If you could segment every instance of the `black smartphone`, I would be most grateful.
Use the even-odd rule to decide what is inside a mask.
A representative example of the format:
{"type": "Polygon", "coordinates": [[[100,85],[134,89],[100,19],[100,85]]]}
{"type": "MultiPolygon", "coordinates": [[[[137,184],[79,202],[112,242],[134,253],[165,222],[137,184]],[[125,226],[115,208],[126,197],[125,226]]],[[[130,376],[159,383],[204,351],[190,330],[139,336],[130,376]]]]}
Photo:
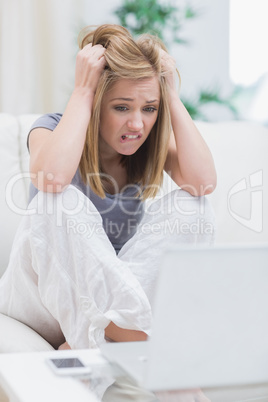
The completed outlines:
{"type": "Polygon", "coordinates": [[[52,370],[58,375],[76,376],[77,375],[81,376],[83,375],[87,375],[91,374],[92,370],[91,367],[84,365],[80,359],[76,357],[65,357],[63,358],[55,358],[47,359],[47,362],[52,370]]]}

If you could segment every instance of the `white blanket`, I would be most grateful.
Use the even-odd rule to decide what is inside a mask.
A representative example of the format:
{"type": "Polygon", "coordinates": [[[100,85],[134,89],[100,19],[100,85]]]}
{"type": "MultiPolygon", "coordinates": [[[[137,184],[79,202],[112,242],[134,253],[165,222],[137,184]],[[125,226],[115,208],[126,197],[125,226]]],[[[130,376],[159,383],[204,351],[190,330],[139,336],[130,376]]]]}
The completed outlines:
{"type": "Polygon", "coordinates": [[[87,197],[73,186],[69,186],[63,193],[57,194],[39,192],[29,205],[28,214],[24,217],[16,234],[8,268],[0,281],[0,311],[30,326],[56,348],[66,339],[72,348],[90,348],[99,346],[104,340],[104,330],[111,320],[119,327],[143,331],[150,336],[152,317],[152,305],[154,289],[162,253],[173,244],[182,244],[212,243],[214,232],[214,217],[209,204],[204,197],[193,197],[181,190],[175,190],[149,203],[137,232],[123,247],[117,256],[102,226],[102,219],[95,207],[87,197]]]}

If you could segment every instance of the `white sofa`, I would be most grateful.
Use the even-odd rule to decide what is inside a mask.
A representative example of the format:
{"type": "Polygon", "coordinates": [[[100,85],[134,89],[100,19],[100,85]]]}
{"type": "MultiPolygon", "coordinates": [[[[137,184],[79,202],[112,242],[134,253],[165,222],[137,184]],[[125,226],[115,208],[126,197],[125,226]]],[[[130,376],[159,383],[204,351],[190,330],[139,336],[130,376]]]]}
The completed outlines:
{"type": "MultiPolygon", "coordinates": [[[[257,243],[268,243],[268,209],[264,207],[268,204],[268,129],[255,123],[236,121],[216,123],[195,122],[208,144],[214,157],[218,175],[218,185],[214,193],[208,196],[214,208],[217,222],[216,243],[238,243],[242,244],[257,243]]],[[[15,232],[27,204],[28,194],[28,187],[30,182],[28,165],[29,157],[26,145],[26,137],[32,123],[39,115],[24,115],[16,116],[8,114],[0,114],[0,205],[1,217],[0,234],[1,238],[0,247],[0,277],[6,269],[15,232]]],[[[0,352],[8,352],[50,350],[51,346],[31,329],[18,322],[0,314],[0,352]]]]}

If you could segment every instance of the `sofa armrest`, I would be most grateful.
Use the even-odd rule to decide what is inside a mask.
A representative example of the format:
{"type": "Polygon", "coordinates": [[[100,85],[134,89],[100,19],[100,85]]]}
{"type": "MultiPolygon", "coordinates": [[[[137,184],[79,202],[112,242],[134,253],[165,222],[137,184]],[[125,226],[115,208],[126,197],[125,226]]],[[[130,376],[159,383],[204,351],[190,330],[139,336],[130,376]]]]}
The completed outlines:
{"type": "Polygon", "coordinates": [[[16,320],[5,315],[0,313],[0,353],[8,353],[27,352],[48,351],[55,350],[52,346],[38,334],[33,330],[24,324],[16,320]]]}

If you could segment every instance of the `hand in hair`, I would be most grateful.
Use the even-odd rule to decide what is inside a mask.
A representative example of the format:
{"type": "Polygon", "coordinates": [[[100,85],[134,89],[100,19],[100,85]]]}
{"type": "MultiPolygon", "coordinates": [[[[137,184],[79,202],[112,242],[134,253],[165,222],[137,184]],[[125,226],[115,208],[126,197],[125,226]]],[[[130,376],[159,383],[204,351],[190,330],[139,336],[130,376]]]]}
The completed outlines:
{"type": "Polygon", "coordinates": [[[90,91],[94,95],[97,87],[100,76],[106,64],[104,54],[106,50],[102,45],[98,45],[92,46],[92,44],[87,44],[83,49],[78,52],[76,60],[75,83],[75,89],[90,91]]]}
{"type": "Polygon", "coordinates": [[[175,59],[162,49],[160,50],[161,64],[161,68],[164,73],[169,95],[169,104],[173,133],[171,133],[169,147],[165,165],[165,169],[176,183],[194,196],[198,196],[208,194],[214,190],[217,180],[216,172],[212,156],[208,147],[191,118],[188,112],[182,103],[179,97],[179,93],[176,87],[176,76],[180,77],[176,67],[175,59]]]}
{"type": "Polygon", "coordinates": [[[176,63],[175,59],[162,49],[160,49],[160,53],[161,61],[162,71],[165,72],[166,81],[169,89],[169,91],[176,91],[177,93],[176,84],[176,78],[178,75],[176,67],[176,63]]]}

